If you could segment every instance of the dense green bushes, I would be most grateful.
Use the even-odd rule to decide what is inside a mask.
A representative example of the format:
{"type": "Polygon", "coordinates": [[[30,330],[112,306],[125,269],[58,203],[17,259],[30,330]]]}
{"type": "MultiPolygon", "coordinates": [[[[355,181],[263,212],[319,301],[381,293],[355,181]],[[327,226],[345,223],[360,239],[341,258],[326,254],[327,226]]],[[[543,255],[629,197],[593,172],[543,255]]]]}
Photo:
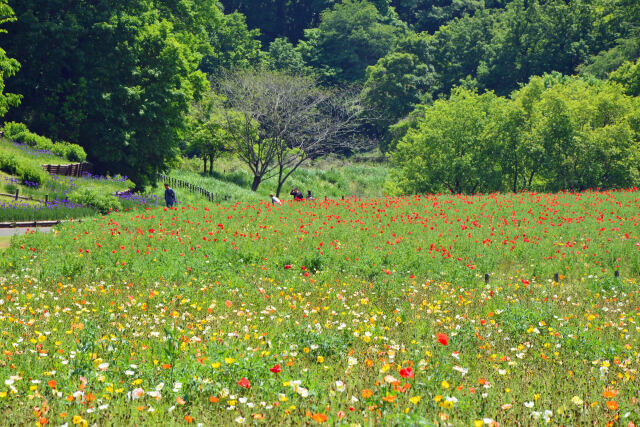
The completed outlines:
{"type": "Polygon", "coordinates": [[[100,193],[93,189],[85,187],[75,191],[69,196],[69,200],[74,203],[80,204],[97,209],[100,213],[105,214],[112,210],[120,209],[121,205],[116,197],[102,193],[100,193]]]}
{"type": "Polygon", "coordinates": [[[437,101],[415,117],[398,143],[392,158],[395,166],[389,190],[396,193],[417,193],[449,191],[455,193],[534,190],[542,191],[583,190],[590,188],[620,188],[640,185],[640,100],[626,95],[620,85],[589,78],[585,79],[553,74],[532,78],[528,85],[513,93],[510,99],[500,97],[491,92],[479,94],[475,91],[460,88],[454,91],[450,99],[437,101]]]}
{"type": "Polygon", "coordinates": [[[46,150],[50,151],[56,155],[65,158],[70,161],[77,162],[83,162],[87,156],[85,151],[81,146],[62,141],[63,142],[54,142],[50,139],[46,137],[38,135],[29,131],[25,124],[13,122],[6,122],[3,129],[4,136],[10,140],[20,143],[23,143],[41,150],[46,150]]]}
{"type": "Polygon", "coordinates": [[[13,156],[7,153],[0,152],[0,170],[6,173],[18,177],[23,182],[27,181],[41,184],[45,178],[45,172],[30,165],[21,163],[13,156]]]}

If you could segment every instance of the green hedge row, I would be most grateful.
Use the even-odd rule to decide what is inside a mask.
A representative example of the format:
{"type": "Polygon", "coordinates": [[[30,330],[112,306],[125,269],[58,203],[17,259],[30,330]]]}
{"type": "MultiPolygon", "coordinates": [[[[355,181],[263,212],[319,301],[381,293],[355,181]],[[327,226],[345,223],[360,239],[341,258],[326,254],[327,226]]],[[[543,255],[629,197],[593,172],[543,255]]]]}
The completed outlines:
{"type": "Polygon", "coordinates": [[[41,169],[23,163],[19,163],[15,157],[9,154],[0,152],[0,170],[14,176],[18,177],[23,182],[28,181],[40,184],[45,180],[45,172],[41,169]]]}
{"type": "Polygon", "coordinates": [[[73,162],[81,162],[85,161],[87,157],[86,153],[82,147],[76,144],[72,144],[67,142],[54,142],[50,139],[46,137],[38,135],[29,131],[25,124],[13,122],[6,122],[3,128],[4,136],[10,140],[21,143],[43,150],[49,150],[54,154],[73,162]]]}

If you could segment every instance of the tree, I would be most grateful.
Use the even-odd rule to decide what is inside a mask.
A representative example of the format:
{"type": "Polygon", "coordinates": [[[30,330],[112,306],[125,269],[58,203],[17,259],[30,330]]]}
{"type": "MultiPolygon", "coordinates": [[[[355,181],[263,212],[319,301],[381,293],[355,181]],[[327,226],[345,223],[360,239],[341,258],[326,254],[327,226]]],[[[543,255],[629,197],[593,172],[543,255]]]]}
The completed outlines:
{"type": "Polygon", "coordinates": [[[522,105],[527,115],[527,123],[523,133],[525,143],[537,148],[538,156],[531,159],[531,163],[537,165],[529,172],[538,174],[538,187],[548,191],[570,189],[583,190],[589,188],[617,188],[638,185],[639,172],[640,135],[637,131],[640,108],[637,100],[624,94],[619,86],[593,79],[583,79],[553,74],[532,78],[530,83],[514,94],[514,100],[522,105]]]}
{"type": "Polygon", "coordinates": [[[640,96],[640,60],[638,60],[634,63],[630,62],[631,61],[626,62],[614,72],[610,74],[609,79],[614,82],[621,84],[626,94],[630,96],[640,96]]]}
{"type": "Polygon", "coordinates": [[[257,29],[248,30],[243,14],[238,13],[231,14],[222,16],[222,21],[219,26],[213,27],[208,34],[209,43],[213,48],[211,52],[204,56],[201,65],[201,70],[210,75],[215,75],[224,69],[249,68],[258,65],[262,58],[261,43],[258,39],[261,32],[257,29]]]}
{"type": "Polygon", "coordinates": [[[266,65],[270,70],[283,72],[294,75],[310,75],[314,72],[311,67],[307,66],[301,52],[294,45],[284,38],[278,38],[270,43],[268,52],[265,59],[266,65]]]}
{"type": "Polygon", "coordinates": [[[495,161],[493,141],[486,139],[484,131],[489,123],[496,119],[496,113],[506,101],[489,92],[480,95],[474,92],[459,88],[454,91],[449,100],[438,100],[431,106],[426,108],[415,129],[409,129],[392,154],[393,176],[395,191],[415,194],[419,193],[449,191],[453,193],[471,193],[499,188],[502,177],[501,171],[495,161]]]}
{"type": "Polygon", "coordinates": [[[321,21],[318,27],[305,32],[307,40],[299,46],[307,62],[323,73],[328,82],[337,83],[364,81],[366,67],[373,64],[393,48],[398,38],[406,32],[406,28],[394,13],[393,9],[389,8],[386,15],[382,15],[373,4],[365,0],[346,0],[330,9],[326,10],[321,14],[321,21]]]}
{"type": "Polygon", "coordinates": [[[294,42],[300,40],[304,34],[304,29],[315,27],[319,21],[321,12],[337,3],[335,0],[221,0],[226,12],[232,12],[236,11],[246,16],[248,27],[260,29],[260,37],[265,46],[277,38],[286,38],[294,42]]]}
{"type": "Polygon", "coordinates": [[[225,124],[225,117],[222,111],[222,98],[212,92],[208,92],[201,100],[192,104],[188,118],[189,122],[186,140],[190,151],[201,156],[203,163],[203,173],[207,173],[207,162],[209,162],[209,174],[213,174],[213,164],[215,159],[225,150],[226,142],[229,137],[225,124]]]}
{"type": "Polygon", "coordinates": [[[374,65],[368,67],[366,73],[367,79],[363,88],[363,103],[373,111],[376,118],[374,125],[378,134],[383,136],[381,148],[385,151],[389,140],[387,133],[388,127],[407,115],[420,103],[425,103],[431,100],[431,95],[435,92],[437,79],[434,69],[429,63],[431,46],[425,37],[411,34],[399,42],[395,50],[381,59],[374,65]]]}
{"type": "MultiPolygon", "coordinates": [[[[21,99],[20,95],[8,93],[5,92],[5,81],[16,74],[20,67],[20,65],[18,61],[7,56],[6,52],[0,47],[0,118],[8,112],[10,107],[15,107],[19,105],[21,99]]],[[[7,4],[7,0],[0,0],[0,25],[15,21],[14,12],[7,4]]],[[[0,34],[7,34],[6,30],[0,28],[0,34]]]]}
{"type": "Polygon", "coordinates": [[[5,41],[8,51],[25,64],[22,71],[11,83],[11,88],[24,94],[24,99],[20,107],[12,112],[11,119],[27,122],[32,130],[63,140],[75,141],[83,146],[99,171],[128,175],[138,188],[154,182],[158,171],[165,169],[178,152],[177,147],[186,124],[185,118],[191,102],[206,91],[208,85],[205,75],[197,69],[202,57],[211,48],[206,37],[213,17],[221,15],[215,4],[207,0],[146,0],[86,2],[81,0],[22,0],[16,3],[16,12],[19,20],[11,26],[12,37],[5,41]]]}
{"type": "Polygon", "coordinates": [[[591,78],[569,77],[556,73],[530,78],[529,83],[506,99],[487,92],[481,95],[466,89],[456,88],[449,99],[438,99],[433,106],[420,106],[424,114],[412,117],[401,130],[397,125],[400,139],[392,156],[394,166],[392,191],[417,193],[447,190],[456,193],[532,189],[541,191],[580,190],[591,188],[627,188],[640,184],[640,104],[637,99],[624,94],[621,86],[591,78]]]}
{"type": "Polygon", "coordinates": [[[419,32],[426,31],[432,34],[442,26],[457,18],[465,16],[471,16],[476,12],[485,8],[485,0],[395,0],[392,4],[396,9],[401,19],[411,26],[414,31],[419,32]]]}
{"type": "Polygon", "coordinates": [[[334,92],[319,87],[312,77],[292,76],[276,72],[242,72],[229,75],[218,84],[218,91],[226,97],[226,117],[230,148],[250,169],[254,176],[251,188],[255,192],[262,181],[275,176],[278,182],[276,192],[278,196],[286,179],[304,162],[346,147],[354,150],[362,143],[354,132],[362,112],[357,96],[346,91],[334,92]]]}

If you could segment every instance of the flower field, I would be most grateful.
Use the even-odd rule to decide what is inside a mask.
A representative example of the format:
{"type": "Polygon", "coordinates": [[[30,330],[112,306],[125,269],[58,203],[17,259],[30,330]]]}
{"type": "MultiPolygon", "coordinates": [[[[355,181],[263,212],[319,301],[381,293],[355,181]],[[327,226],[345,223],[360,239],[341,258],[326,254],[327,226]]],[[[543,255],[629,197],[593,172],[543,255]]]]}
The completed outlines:
{"type": "Polygon", "coordinates": [[[593,424],[632,425],[640,420],[639,340],[640,192],[632,191],[456,196],[433,195],[392,198],[289,202],[277,207],[267,203],[138,208],[63,226],[48,234],[31,233],[14,239],[10,248],[0,256],[2,288],[0,295],[0,406],[7,417],[21,424],[262,424],[273,425],[308,424],[494,425],[593,424]]]}

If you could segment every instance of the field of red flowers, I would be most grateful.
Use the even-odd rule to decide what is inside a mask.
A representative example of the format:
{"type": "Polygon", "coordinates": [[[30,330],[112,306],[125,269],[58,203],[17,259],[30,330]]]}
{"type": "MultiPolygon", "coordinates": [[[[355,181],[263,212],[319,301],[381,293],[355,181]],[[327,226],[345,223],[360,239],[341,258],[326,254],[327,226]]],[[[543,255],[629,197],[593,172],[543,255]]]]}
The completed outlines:
{"type": "Polygon", "coordinates": [[[3,272],[0,306],[0,405],[13,419],[42,424],[130,423],[197,424],[263,423],[408,424],[434,425],[632,423],[640,419],[638,367],[638,276],[640,272],[640,192],[632,191],[458,196],[435,195],[389,198],[252,204],[185,206],[176,209],[142,208],[64,226],[46,236],[33,232],[15,239],[0,259],[3,272]]]}

